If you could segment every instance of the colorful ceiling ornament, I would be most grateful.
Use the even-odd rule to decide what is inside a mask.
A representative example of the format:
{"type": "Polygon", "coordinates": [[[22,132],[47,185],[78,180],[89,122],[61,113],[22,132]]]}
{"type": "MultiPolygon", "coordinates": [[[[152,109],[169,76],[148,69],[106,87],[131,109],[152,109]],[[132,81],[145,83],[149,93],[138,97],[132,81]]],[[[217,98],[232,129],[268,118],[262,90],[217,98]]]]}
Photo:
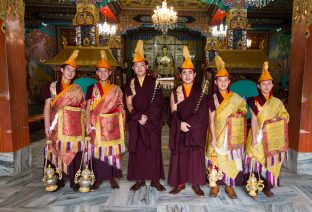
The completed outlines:
{"type": "Polygon", "coordinates": [[[232,9],[248,9],[248,8],[250,5],[248,1],[249,0],[223,0],[224,7],[225,6],[226,6],[232,9]]]}
{"type": "Polygon", "coordinates": [[[80,3],[90,3],[94,4],[99,8],[104,7],[109,3],[117,1],[118,0],[71,0],[71,2],[80,3]]]}
{"type": "Polygon", "coordinates": [[[220,10],[237,9],[251,9],[253,5],[254,4],[251,4],[249,0],[203,0],[201,1],[209,4],[213,4],[219,7],[220,10]]]}

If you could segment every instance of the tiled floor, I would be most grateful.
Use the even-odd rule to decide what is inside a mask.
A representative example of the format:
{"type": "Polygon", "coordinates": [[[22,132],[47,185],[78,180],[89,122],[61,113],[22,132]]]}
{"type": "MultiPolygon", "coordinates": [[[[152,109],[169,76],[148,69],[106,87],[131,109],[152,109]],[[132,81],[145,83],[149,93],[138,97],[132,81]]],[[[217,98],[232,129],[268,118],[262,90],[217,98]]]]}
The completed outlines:
{"type": "MultiPolygon", "coordinates": [[[[236,187],[238,198],[234,200],[229,199],[222,187],[217,198],[211,198],[208,196],[209,190],[207,186],[202,187],[205,193],[204,197],[196,197],[189,186],[179,194],[174,196],[169,194],[170,187],[163,182],[166,186],[167,192],[158,192],[153,188],[148,185],[136,192],[131,192],[129,189],[133,182],[126,181],[127,154],[123,157],[124,178],[120,180],[120,190],[112,190],[106,181],[99,189],[88,193],[73,192],[68,185],[58,191],[51,193],[45,192],[41,181],[42,177],[43,148],[44,140],[40,140],[36,142],[32,142],[33,166],[30,170],[13,177],[0,177],[0,211],[21,211],[25,212],[42,211],[55,211],[59,212],[66,211],[138,211],[146,212],[153,211],[197,212],[202,211],[213,212],[220,211],[224,212],[231,211],[249,212],[258,211],[274,211],[305,212],[312,211],[312,176],[299,176],[285,170],[283,170],[281,178],[281,187],[273,189],[275,196],[272,198],[266,198],[261,192],[257,198],[252,198],[247,195],[243,188],[236,187]]],[[[168,136],[168,128],[164,128],[163,133],[163,150],[165,170],[167,174],[170,153],[167,148],[168,136]]]]}

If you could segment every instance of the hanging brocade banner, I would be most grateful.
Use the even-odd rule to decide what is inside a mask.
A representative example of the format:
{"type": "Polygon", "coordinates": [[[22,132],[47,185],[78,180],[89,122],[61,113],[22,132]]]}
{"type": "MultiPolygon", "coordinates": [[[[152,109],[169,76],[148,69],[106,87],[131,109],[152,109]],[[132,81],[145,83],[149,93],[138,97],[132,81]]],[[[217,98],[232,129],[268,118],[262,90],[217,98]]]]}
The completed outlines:
{"type": "Polygon", "coordinates": [[[281,162],[287,159],[288,141],[288,126],[286,120],[282,118],[277,118],[275,119],[271,119],[264,122],[263,129],[263,142],[264,150],[266,158],[266,162],[267,166],[272,166],[277,162],[281,162]],[[280,132],[281,133],[276,133],[276,132],[280,132]]]}

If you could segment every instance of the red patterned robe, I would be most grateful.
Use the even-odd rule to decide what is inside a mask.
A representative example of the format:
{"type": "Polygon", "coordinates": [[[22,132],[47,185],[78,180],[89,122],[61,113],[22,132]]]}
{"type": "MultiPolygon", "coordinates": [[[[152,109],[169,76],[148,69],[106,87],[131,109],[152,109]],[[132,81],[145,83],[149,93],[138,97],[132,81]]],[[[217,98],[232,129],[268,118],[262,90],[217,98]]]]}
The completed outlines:
{"type": "Polygon", "coordinates": [[[101,84],[97,82],[97,84],[90,86],[87,91],[86,99],[90,101],[90,118],[93,129],[90,134],[91,140],[91,145],[88,146],[88,154],[93,157],[93,169],[95,173],[96,180],[102,181],[103,180],[109,180],[114,177],[117,178],[121,178],[122,176],[121,154],[125,152],[124,137],[124,131],[125,113],[122,98],[122,90],[117,86],[112,84],[108,84],[103,88],[101,84]]]}
{"type": "Polygon", "coordinates": [[[63,174],[67,175],[71,181],[73,181],[75,174],[80,167],[81,157],[81,152],[84,146],[85,133],[84,116],[85,101],[83,92],[79,85],[73,83],[63,90],[59,81],[55,81],[45,88],[43,92],[44,99],[51,98],[52,102],[51,104],[50,125],[50,129],[51,133],[50,138],[52,142],[48,149],[48,153],[46,156],[48,160],[54,167],[63,171],[63,174]]]}

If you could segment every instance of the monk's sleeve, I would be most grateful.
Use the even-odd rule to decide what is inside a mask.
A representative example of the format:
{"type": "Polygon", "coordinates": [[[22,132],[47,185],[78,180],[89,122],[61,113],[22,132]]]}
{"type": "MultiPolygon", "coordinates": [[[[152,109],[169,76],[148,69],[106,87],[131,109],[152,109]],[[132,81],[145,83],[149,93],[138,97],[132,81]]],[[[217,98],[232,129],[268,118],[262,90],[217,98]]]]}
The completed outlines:
{"type": "Polygon", "coordinates": [[[206,134],[208,126],[208,117],[207,96],[205,95],[202,100],[199,108],[194,116],[193,116],[187,120],[184,120],[191,126],[189,129],[190,131],[186,133],[187,137],[186,141],[185,139],[185,144],[188,145],[195,145],[200,146],[204,148],[205,147],[206,139],[206,134]]]}
{"type": "Polygon", "coordinates": [[[282,117],[282,118],[286,119],[287,123],[289,122],[289,114],[284,106],[284,103],[283,105],[282,100],[279,105],[278,112],[278,117],[282,117]]]}
{"type": "MultiPolygon", "coordinates": [[[[158,123],[161,117],[162,117],[164,105],[164,97],[161,89],[157,89],[155,96],[155,97],[152,104],[150,104],[145,112],[145,114],[148,118],[147,124],[156,123],[157,125],[160,123],[158,123]]],[[[163,124],[162,122],[161,124],[163,124]]]]}
{"type": "Polygon", "coordinates": [[[45,100],[49,98],[51,98],[50,88],[50,84],[45,84],[42,88],[41,93],[43,97],[44,101],[45,100]]]}
{"type": "Polygon", "coordinates": [[[176,111],[171,114],[170,123],[169,128],[170,126],[169,139],[169,146],[171,150],[175,150],[178,145],[180,138],[181,129],[180,131],[181,123],[181,121],[176,111]]]}
{"type": "Polygon", "coordinates": [[[208,98],[208,102],[207,105],[208,103],[208,108],[209,108],[211,112],[215,111],[216,109],[214,101],[213,95],[208,98]]]}
{"type": "Polygon", "coordinates": [[[254,114],[257,114],[257,109],[255,103],[254,97],[249,97],[247,100],[248,105],[250,109],[251,109],[254,114]]]}
{"type": "MultiPolygon", "coordinates": [[[[126,98],[132,95],[133,95],[131,90],[130,85],[131,80],[130,80],[126,82],[125,87],[124,98],[124,102],[126,105],[126,98]]],[[[138,113],[135,109],[136,108],[133,108],[130,114],[130,119],[135,120],[137,121],[141,119],[142,113],[138,113]]]]}
{"type": "Polygon", "coordinates": [[[164,100],[163,95],[161,89],[157,89],[153,103],[149,105],[147,109],[143,114],[147,116],[148,118],[147,122],[143,125],[139,124],[139,127],[140,135],[144,144],[149,147],[155,150],[160,150],[161,148],[161,129],[163,125],[163,112],[164,100]]]}

